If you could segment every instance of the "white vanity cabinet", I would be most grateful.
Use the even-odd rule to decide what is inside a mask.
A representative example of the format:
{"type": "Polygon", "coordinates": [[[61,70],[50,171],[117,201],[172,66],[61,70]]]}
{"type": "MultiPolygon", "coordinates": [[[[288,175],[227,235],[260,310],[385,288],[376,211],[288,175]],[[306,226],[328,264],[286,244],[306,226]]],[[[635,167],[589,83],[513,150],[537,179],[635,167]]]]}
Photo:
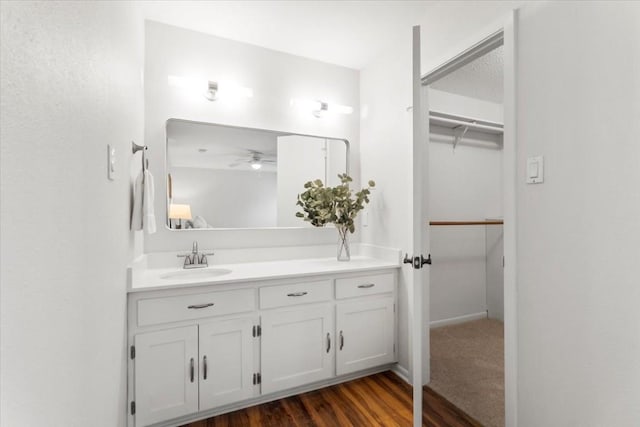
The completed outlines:
{"type": "Polygon", "coordinates": [[[336,375],[342,375],[394,362],[395,358],[394,349],[395,344],[394,301],[392,296],[378,298],[369,298],[363,301],[341,302],[336,305],[336,323],[337,327],[336,344],[337,351],[336,360],[336,375]]]}
{"type": "Polygon", "coordinates": [[[139,334],[135,336],[135,386],[136,426],[146,426],[161,421],[196,412],[198,408],[198,381],[195,375],[198,356],[198,329],[195,325],[139,334]]]}
{"type": "Polygon", "coordinates": [[[371,275],[362,275],[348,278],[336,279],[336,321],[337,341],[336,372],[338,376],[394,362],[395,358],[395,277],[391,272],[371,275]]]}
{"type": "Polygon", "coordinates": [[[240,318],[207,322],[199,325],[200,380],[199,385],[199,410],[202,411],[249,398],[254,395],[253,375],[257,372],[254,362],[254,348],[256,339],[253,335],[253,329],[258,323],[258,319],[248,318],[240,318]]]}
{"type": "Polygon", "coordinates": [[[261,368],[262,386],[262,392],[266,394],[295,387],[333,377],[334,343],[333,306],[327,304],[318,306],[302,307],[292,310],[282,310],[269,312],[262,315],[262,364],[261,368]]]}
{"type": "Polygon", "coordinates": [[[252,331],[256,322],[251,318],[239,318],[202,323],[195,325],[139,334],[135,336],[135,366],[136,426],[146,426],[169,419],[213,408],[252,397],[254,392],[252,381],[254,370],[254,353],[252,331]]]}
{"type": "Polygon", "coordinates": [[[174,426],[296,393],[310,390],[387,369],[396,361],[396,267],[383,270],[341,273],[217,284],[174,286],[169,289],[130,292],[128,299],[130,357],[129,370],[129,427],[174,426]]]}

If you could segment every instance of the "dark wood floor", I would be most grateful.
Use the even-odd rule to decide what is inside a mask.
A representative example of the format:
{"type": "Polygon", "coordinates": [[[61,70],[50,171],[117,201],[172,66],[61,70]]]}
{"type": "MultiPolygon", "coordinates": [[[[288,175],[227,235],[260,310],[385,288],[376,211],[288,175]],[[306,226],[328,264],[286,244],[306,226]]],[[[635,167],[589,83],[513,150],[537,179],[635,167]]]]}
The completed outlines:
{"type": "MultiPolygon", "coordinates": [[[[295,427],[378,426],[412,426],[412,388],[391,372],[385,372],[338,385],[225,414],[205,420],[188,424],[182,427],[225,427],[248,426],[295,427]]],[[[423,425],[431,427],[482,427],[481,425],[428,387],[424,387],[423,425]]]]}

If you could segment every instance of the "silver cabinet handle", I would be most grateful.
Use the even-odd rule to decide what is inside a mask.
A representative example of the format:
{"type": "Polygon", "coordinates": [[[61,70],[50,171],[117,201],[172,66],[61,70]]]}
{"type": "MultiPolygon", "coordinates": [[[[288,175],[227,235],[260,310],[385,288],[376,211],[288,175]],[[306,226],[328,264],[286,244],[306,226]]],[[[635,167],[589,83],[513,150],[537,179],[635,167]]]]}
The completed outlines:
{"type": "Polygon", "coordinates": [[[214,303],[205,303],[207,304],[190,305],[189,304],[188,309],[201,309],[209,307],[214,306],[214,303]]]}
{"type": "Polygon", "coordinates": [[[299,292],[291,293],[287,294],[287,296],[292,297],[298,297],[303,296],[308,294],[308,292],[304,291],[303,292],[299,292]]]}
{"type": "Polygon", "coordinates": [[[190,380],[192,384],[194,381],[194,373],[195,375],[194,368],[194,358],[191,358],[190,361],[190,380]]]}
{"type": "Polygon", "coordinates": [[[340,339],[340,350],[342,350],[344,346],[344,340],[343,331],[340,331],[340,335],[339,333],[340,339]]]}
{"type": "Polygon", "coordinates": [[[356,286],[359,288],[364,288],[362,289],[371,288],[375,286],[376,285],[372,283],[368,283],[370,284],[363,284],[356,286]]]}
{"type": "Polygon", "coordinates": [[[330,333],[327,333],[327,347],[326,351],[328,354],[331,348],[331,344],[330,333]]]}
{"type": "Polygon", "coordinates": [[[204,356],[203,357],[203,379],[206,380],[207,378],[207,359],[206,355],[204,356]]]}

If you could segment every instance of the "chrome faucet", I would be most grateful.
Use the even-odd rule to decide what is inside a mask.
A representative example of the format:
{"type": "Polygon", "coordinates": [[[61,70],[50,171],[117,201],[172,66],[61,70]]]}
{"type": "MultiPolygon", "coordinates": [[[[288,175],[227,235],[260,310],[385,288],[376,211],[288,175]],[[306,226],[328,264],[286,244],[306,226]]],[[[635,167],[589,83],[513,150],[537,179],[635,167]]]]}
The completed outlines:
{"type": "Polygon", "coordinates": [[[200,253],[198,249],[198,244],[196,240],[193,243],[191,254],[180,254],[176,256],[181,257],[185,258],[183,266],[184,269],[199,268],[203,268],[208,267],[208,263],[207,256],[212,256],[215,254],[213,252],[207,253],[200,253]]]}

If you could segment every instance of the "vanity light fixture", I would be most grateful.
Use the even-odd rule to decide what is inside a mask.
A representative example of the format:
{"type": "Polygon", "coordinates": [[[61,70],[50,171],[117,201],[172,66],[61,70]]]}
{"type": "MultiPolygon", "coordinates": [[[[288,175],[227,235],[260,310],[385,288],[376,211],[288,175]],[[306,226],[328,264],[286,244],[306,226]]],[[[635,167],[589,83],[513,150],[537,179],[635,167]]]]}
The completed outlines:
{"type": "Polygon", "coordinates": [[[330,113],[343,114],[353,114],[353,107],[336,104],[333,104],[318,100],[313,101],[300,99],[291,99],[290,105],[299,109],[309,111],[316,117],[320,118],[330,113]]]}
{"type": "Polygon", "coordinates": [[[169,85],[176,87],[195,94],[201,94],[210,101],[214,101],[219,99],[248,98],[253,97],[253,89],[241,86],[235,82],[224,80],[219,81],[207,80],[201,78],[193,77],[167,76],[169,85]]]}

